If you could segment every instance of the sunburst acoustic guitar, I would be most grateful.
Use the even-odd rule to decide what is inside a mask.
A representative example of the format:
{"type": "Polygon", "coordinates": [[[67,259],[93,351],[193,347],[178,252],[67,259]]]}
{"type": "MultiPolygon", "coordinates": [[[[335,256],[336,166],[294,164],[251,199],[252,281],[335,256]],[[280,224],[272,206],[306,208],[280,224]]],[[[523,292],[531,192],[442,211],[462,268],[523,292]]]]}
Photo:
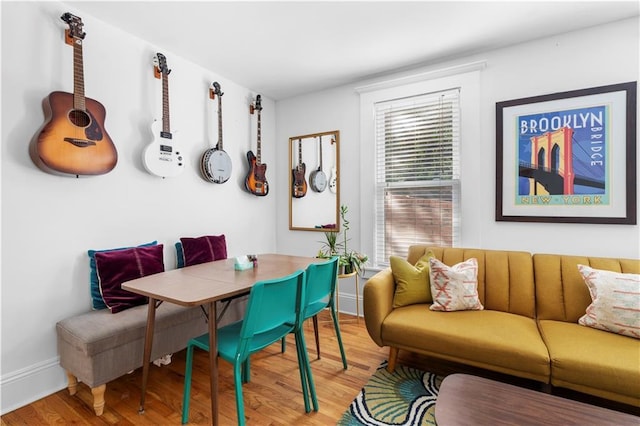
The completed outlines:
{"type": "Polygon", "coordinates": [[[43,102],[45,121],[30,143],[29,152],[34,163],[42,170],[49,173],[74,176],[87,175],[98,175],[110,172],[116,165],[118,157],[116,147],[104,127],[106,112],[104,106],[96,100],[85,97],[83,65],[83,42],[85,35],[81,18],[66,12],[60,18],[69,25],[65,32],[65,42],[73,46],[74,92],[70,93],[59,91],[52,92],[43,102]]]}
{"type": "Polygon", "coordinates": [[[261,95],[257,95],[255,105],[250,105],[250,113],[252,114],[257,110],[257,147],[256,156],[251,150],[247,154],[247,158],[249,165],[249,171],[245,179],[245,189],[256,196],[265,196],[268,194],[269,188],[266,176],[267,165],[261,162],[261,112],[262,108],[261,103],[261,95]]]}

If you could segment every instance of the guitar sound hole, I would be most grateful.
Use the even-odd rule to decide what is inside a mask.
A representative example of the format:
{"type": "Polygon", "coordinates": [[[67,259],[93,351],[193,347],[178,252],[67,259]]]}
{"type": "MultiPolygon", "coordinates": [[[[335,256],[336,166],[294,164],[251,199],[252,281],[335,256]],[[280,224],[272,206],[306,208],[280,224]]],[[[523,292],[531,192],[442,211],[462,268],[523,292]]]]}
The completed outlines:
{"type": "Polygon", "coordinates": [[[79,110],[71,110],[69,114],[69,119],[75,126],[80,127],[86,127],[90,124],[91,120],[89,116],[86,112],[79,110]]]}

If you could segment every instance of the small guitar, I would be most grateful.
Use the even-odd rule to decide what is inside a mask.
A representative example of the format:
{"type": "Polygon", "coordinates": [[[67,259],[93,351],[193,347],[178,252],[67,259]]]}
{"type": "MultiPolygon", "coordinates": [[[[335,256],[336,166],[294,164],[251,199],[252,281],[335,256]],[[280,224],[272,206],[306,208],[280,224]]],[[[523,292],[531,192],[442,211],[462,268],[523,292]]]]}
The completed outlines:
{"type": "Polygon", "coordinates": [[[216,147],[205,151],[201,159],[201,171],[204,178],[210,182],[222,184],[228,180],[231,175],[232,165],[230,157],[223,149],[222,116],[222,104],[221,99],[223,94],[219,82],[213,82],[212,86],[209,90],[210,98],[214,99],[216,94],[218,97],[218,141],[216,147]]]}
{"type": "Polygon", "coordinates": [[[105,107],[96,100],[85,97],[83,69],[83,42],[85,35],[81,18],[65,12],[60,18],[70,26],[65,31],[65,42],[73,46],[74,93],[55,91],[42,101],[45,118],[44,124],[31,141],[29,151],[33,162],[42,170],[49,173],[67,175],[98,175],[110,172],[116,166],[118,154],[115,147],[104,127],[105,107]]]}
{"type": "Polygon", "coordinates": [[[269,188],[266,178],[266,171],[267,165],[261,162],[261,112],[262,108],[261,103],[261,95],[257,95],[255,105],[250,105],[250,113],[252,114],[257,110],[257,157],[251,150],[247,154],[247,158],[249,165],[249,171],[245,180],[245,189],[256,196],[267,196],[269,188]]]}
{"type": "Polygon", "coordinates": [[[326,189],[327,183],[327,178],[325,174],[322,169],[322,139],[323,138],[319,137],[319,154],[320,160],[318,168],[310,173],[310,184],[312,189],[317,192],[322,192],[326,189]]]}
{"type": "MultiPolygon", "coordinates": [[[[336,159],[335,155],[334,157],[334,164],[331,170],[331,176],[329,180],[329,188],[332,193],[337,193],[337,164],[335,163],[336,159]]],[[[335,139],[332,138],[331,143],[332,145],[336,143],[335,139]]]]}
{"type": "Polygon", "coordinates": [[[298,144],[298,164],[292,171],[292,196],[295,198],[301,198],[305,196],[307,191],[307,183],[305,179],[306,167],[305,163],[302,162],[302,148],[301,139],[299,139],[298,144]]]}
{"type": "Polygon", "coordinates": [[[154,120],[151,126],[152,134],[154,135],[154,139],[145,149],[143,153],[143,163],[147,171],[154,175],[162,177],[174,177],[180,174],[184,169],[184,157],[179,147],[179,143],[174,139],[175,134],[171,132],[170,124],[168,75],[172,71],[168,69],[165,55],[158,52],[154,58],[154,74],[156,78],[162,78],[162,121],[154,120]]]}

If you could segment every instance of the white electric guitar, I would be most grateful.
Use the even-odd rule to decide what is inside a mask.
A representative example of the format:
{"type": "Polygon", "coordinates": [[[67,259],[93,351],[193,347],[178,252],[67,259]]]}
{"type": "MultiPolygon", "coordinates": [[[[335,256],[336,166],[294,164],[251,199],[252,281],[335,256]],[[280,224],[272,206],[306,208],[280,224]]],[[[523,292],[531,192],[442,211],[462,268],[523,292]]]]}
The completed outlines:
{"type": "MultiPolygon", "coordinates": [[[[337,166],[336,162],[337,160],[334,154],[334,164],[332,168],[331,169],[331,176],[329,180],[329,188],[332,193],[337,193],[337,166]]],[[[333,137],[331,140],[331,144],[334,145],[336,141],[333,137]]]]}
{"type": "Polygon", "coordinates": [[[173,177],[179,175],[184,169],[185,159],[179,144],[170,128],[168,74],[172,71],[168,69],[165,56],[161,53],[157,53],[154,59],[154,71],[156,78],[162,78],[162,121],[154,120],[151,126],[152,133],[154,136],[154,140],[145,149],[143,153],[143,162],[144,166],[148,172],[154,175],[162,177],[173,177]]]}

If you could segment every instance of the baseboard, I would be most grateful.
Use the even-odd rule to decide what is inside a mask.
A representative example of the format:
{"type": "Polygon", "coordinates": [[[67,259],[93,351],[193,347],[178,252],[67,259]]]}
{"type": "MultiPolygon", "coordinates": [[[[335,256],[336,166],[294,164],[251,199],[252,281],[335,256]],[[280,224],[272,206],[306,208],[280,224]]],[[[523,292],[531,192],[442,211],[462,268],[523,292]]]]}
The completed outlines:
{"type": "Polygon", "coordinates": [[[4,375],[0,379],[1,404],[0,409],[0,415],[3,415],[16,409],[22,407],[65,388],[67,384],[66,374],[59,364],[59,357],[56,357],[4,375]]]}
{"type": "MultiPolygon", "coordinates": [[[[349,314],[354,316],[357,314],[356,305],[356,298],[354,294],[349,294],[339,293],[338,297],[339,299],[339,309],[341,313],[349,314]]],[[[360,307],[360,316],[363,316],[362,300],[361,297],[359,301],[360,307]]]]}

